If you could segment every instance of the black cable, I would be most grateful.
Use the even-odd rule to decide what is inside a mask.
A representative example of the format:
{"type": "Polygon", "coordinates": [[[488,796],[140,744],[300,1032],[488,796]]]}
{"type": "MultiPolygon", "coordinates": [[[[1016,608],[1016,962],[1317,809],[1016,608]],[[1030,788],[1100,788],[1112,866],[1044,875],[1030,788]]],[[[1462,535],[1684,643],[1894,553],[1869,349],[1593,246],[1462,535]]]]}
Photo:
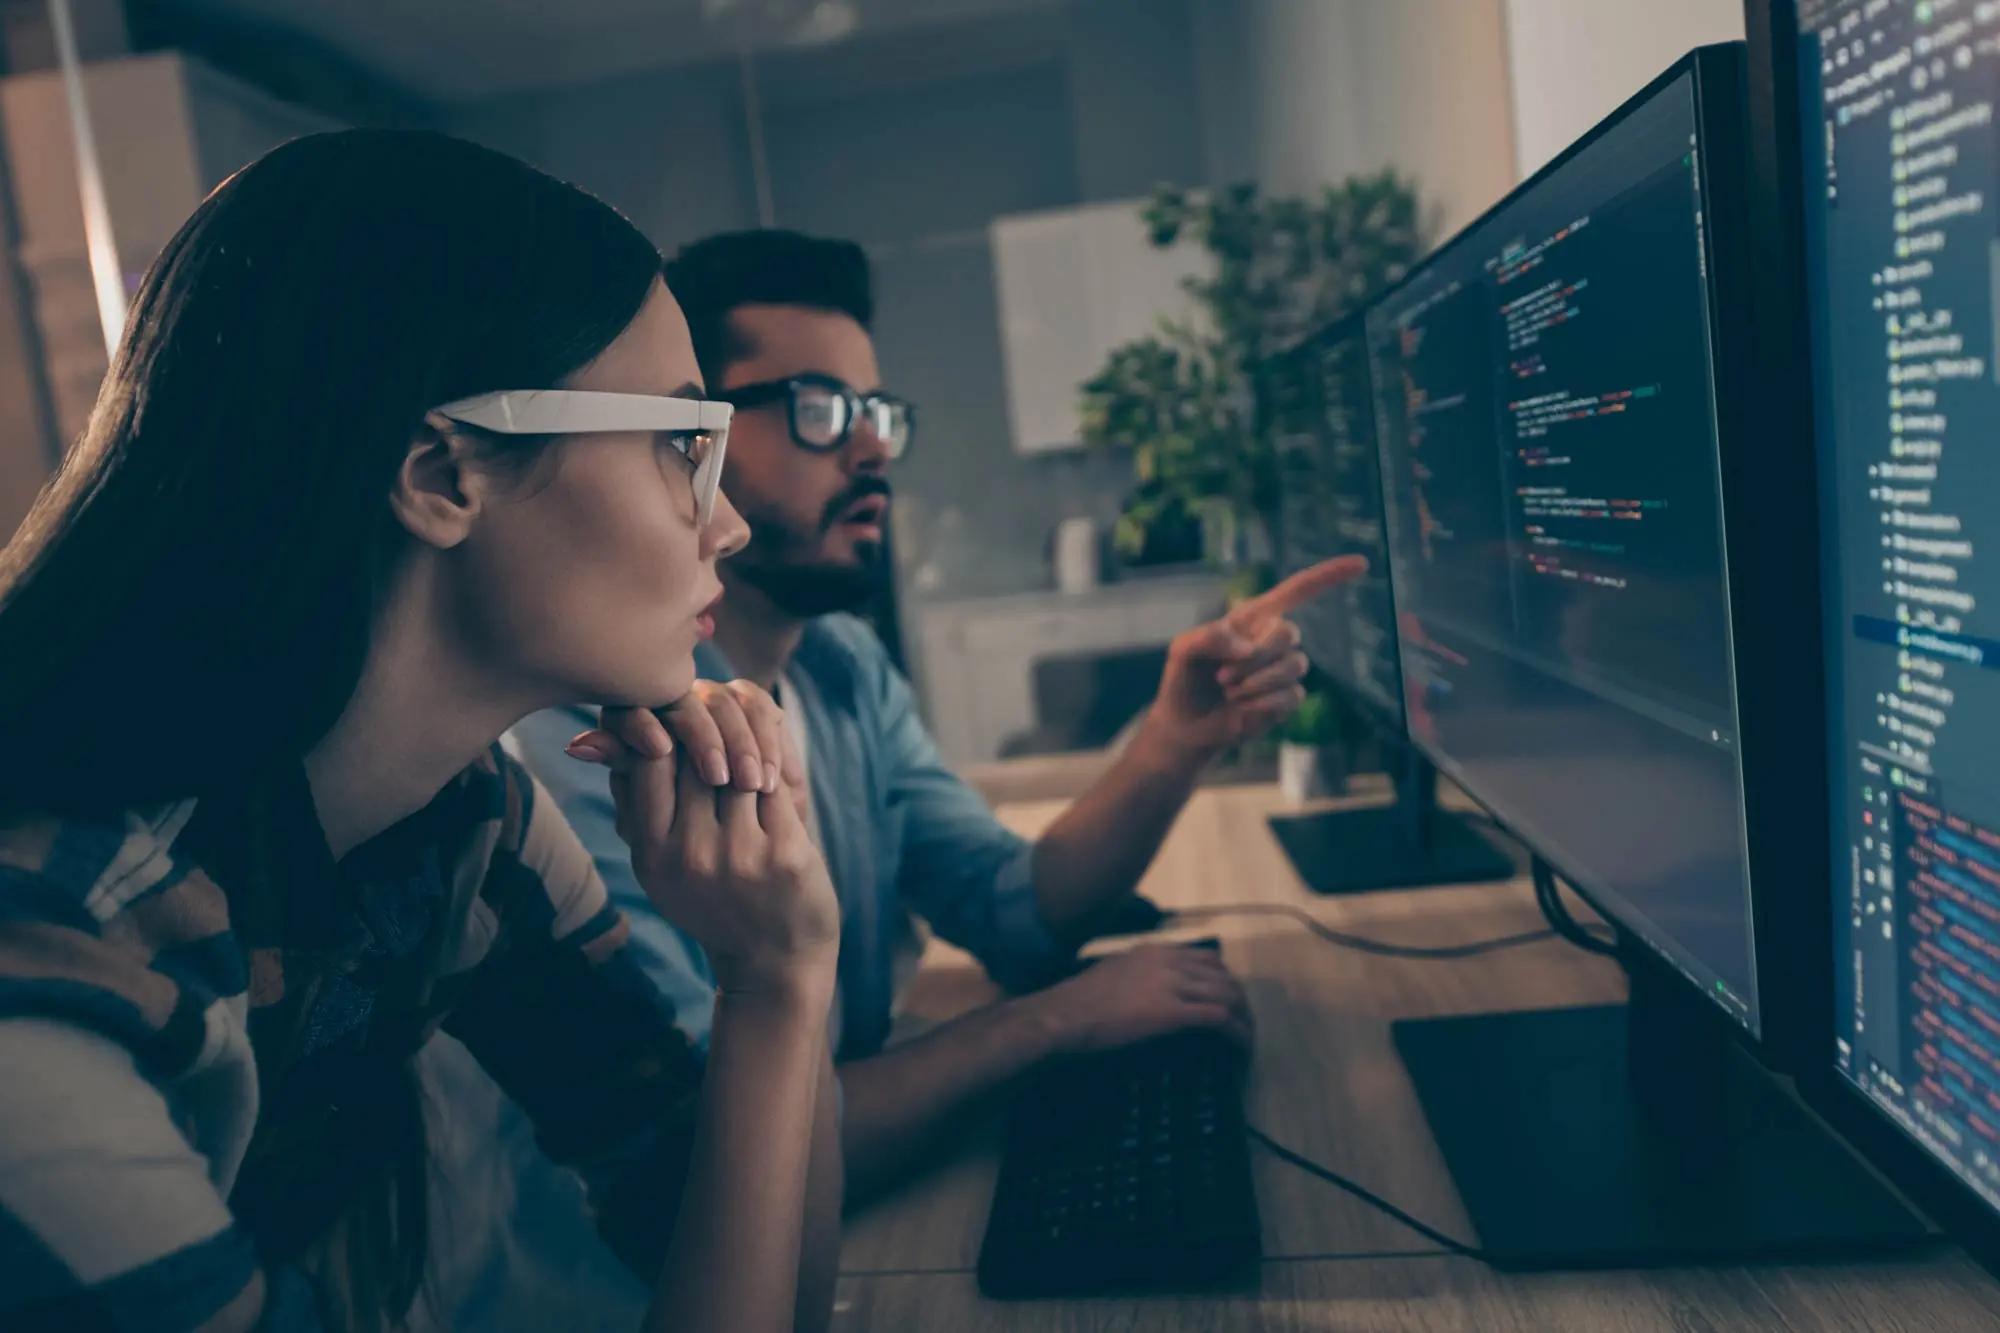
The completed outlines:
{"type": "MultiPolygon", "coordinates": [[[[1266,1254],[1260,1257],[1260,1264],[1348,1263],[1427,1259],[1455,1257],[1450,1250],[1431,1248],[1266,1254]]],[[[838,1277],[864,1279],[959,1276],[975,1276],[978,1270],[973,1266],[946,1266],[925,1268],[842,1269],[838,1277]]]]}
{"type": "Polygon", "coordinates": [[[1281,1145],[1255,1126],[1247,1126],[1248,1136],[1283,1161],[1340,1189],[1397,1221],[1456,1256],[1486,1261],[1486,1254],[1479,1248],[1457,1240],[1420,1221],[1362,1186],[1281,1145]]]}
{"type": "Polygon", "coordinates": [[[1531,865],[1537,903],[1555,933],[1581,950],[1613,957],[1617,951],[1614,944],[1593,933],[1576,921],[1561,898],[1560,889],[1553,869],[1540,857],[1532,857],[1531,865]]]}
{"type": "MultiPolygon", "coordinates": [[[[1577,947],[1589,952],[1610,956],[1616,954],[1615,943],[1582,924],[1569,912],[1560,895],[1553,869],[1531,851],[1529,855],[1537,904],[1556,935],[1577,947]]],[[[1458,818],[1484,826],[1492,832],[1516,842],[1520,839],[1491,814],[1479,809],[1457,809],[1450,812],[1458,818]]]]}
{"type": "Polygon", "coordinates": [[[1263,1256],[1260,1262],[1264,1264],[1288,1264],[1381,1261],[1450,1258],[1457,1257],[1451,1251],[1440,1248],[1423,1249],[1316,1253],[1289,1253],[1263,1256]]]}
{"type": "Polygon", "coordinates": [[[1543,929],[1457,945],[1433,946],[1403,945],[1350,934],[1326,925],[1304,909],[1293,904],[1248,904],[1176,910],[1168,914],[1163,924],[1199,921],[1239,915],[1281,916],[1295,921],[1326,942],[1362,953],[1392,958],[1446,960],[1468,958],[1555,939],[1559,933],[1553,929],[1543,929]]]}
{"type": "MultiPolygon", "coordinates": [[[[1562,899],[1552,867],[1530,851],[1529,856],[1534,881],[1537,904],[1556,935],[1585,951],[1609,956],[1615,954],[1615,939],[1609,939],[1577,921],[1562,899]]],[[[1462,809],[1451,812],[1459,818],[1482,825],[1494,833],[1516,842],[1520,839],[1491,814],[1479,809],[1462,809]]]]}

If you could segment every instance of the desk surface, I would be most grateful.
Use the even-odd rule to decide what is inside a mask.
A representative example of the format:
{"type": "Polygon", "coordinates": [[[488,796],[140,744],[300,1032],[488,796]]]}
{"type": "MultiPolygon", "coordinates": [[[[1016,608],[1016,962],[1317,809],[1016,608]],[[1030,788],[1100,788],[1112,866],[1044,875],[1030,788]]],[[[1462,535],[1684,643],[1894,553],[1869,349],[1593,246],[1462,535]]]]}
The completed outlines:
{"type": "MultiPolygon", "coordinates": [[[[1296,1330],[1602,1330],[1626,1333],[1737,1329],[1872,1330],[1920,1333],[2000,1328],[2000,1285],[1959,1254],[1893,1264],[1517,1276],[1449,1256],[1377,1211],[1252,1147],[1267,1256],[1260,1293],[1229,1297],[1004,1304],[981,1299],[972,1276],[995,1177],[998,1135],[988,1131],[945,1167],[851,1219],[845,1243],[836,1330],[1296,1330]]],[[[1471,1230],[1392,1043],[1388,1025],[1400,1018],[1612,1001],[1624,996],[1616,966],[1555,941],[1454,962],[1387,960],[1335,949],[1284,918],[1247,916],[1203,922],[1180,933],[1217,936],[1251,995],[1260,1030],[1247,1097],[1251,1121],[1283,1144],[1371,1188],[1436,1228],[1471,1239],[1471,1230]]],[[[1328,923],[1376,938],[1428,945],[1473,941],[1540,925],[1526,883],[1318,899],[1305,892],[1263,821],[1281,805],[1272,787],[1203,789],[1175,827],[1142,889],[1177,909],[1276,901],[1306,906],[1328,923]]],[[[918,1030],[992,999],[995,993],[970,958],[935,942],[910,995],[904,1021],[918,1030]]],[[[1002,820],[1032,836],[1063,808],[1054,801],[1001,806],[1002,820]]]]}

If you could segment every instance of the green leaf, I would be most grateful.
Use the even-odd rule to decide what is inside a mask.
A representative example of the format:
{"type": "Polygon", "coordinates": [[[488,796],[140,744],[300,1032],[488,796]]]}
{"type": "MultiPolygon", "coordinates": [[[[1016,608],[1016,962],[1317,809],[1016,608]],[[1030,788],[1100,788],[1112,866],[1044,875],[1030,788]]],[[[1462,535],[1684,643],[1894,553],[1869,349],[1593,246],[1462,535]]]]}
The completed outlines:
{"type": "Polygon", "coordinates": [[[1293,714],[1273,730],[1277,738],[1297,745],[1324,746],[1340,740],[1340,731],[1330,696],[1316,691],[1307,694],[1293,714]]]}
{"type": "Polygon", "coordinates": [[[1135,559],[1144,553],[1148,529],[1147,520],[1128,510],[1115,522],[1113,533],[1113,546],[1118,554],[1127,559],[1135,559]]]}
{"type": "Polygon", "coordinates": [[[1098,373],[1078,388],[1081,435],[1091,446],[1130,448],[1139,489],[1117,525],[1118,549],[1132,555],[1143,548],[1146,530],[1171,504],[1228,516],[1235,530],[1277,532],[1286,489],[1313,484],[1280,455],[1275,423],[1263,419],[1253,381],[1272,353],[1366,301],[1404,275],[1424,250],[1423,210],[1414,186],[1390,169],[1332,184],[1310,197],[1266,197],[1250,182],[1206,192],[1162,184],[1139,212],[1148,240],[1158,247],[1198,243],[1213,259],[1212,275],[1186,279],[1182,286],[1203,313],[1199,321],[1162,318],[1153,334],[1113,350],[1098,373]]]}

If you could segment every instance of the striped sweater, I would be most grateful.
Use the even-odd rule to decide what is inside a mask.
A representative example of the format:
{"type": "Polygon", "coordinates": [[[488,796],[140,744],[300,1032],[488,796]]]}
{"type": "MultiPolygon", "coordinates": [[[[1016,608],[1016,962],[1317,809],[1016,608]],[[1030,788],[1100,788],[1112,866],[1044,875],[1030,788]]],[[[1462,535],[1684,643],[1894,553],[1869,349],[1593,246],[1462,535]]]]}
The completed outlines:
{"type": "MultiPolygon", "coordinates": [[[[497,745],[423,810],[335,863],[299,769],[245,779],[240,789],[104,822],[21,820],[0,827],[0,1329],[157,1333],[323,1328],[328,1316],[311,1276],[317,1244],[348,1203],[352,1184],[383,1166],[368,1096],[440,1026],[460,1039],[533,1120],[544,1152],[583,1173],[608,1243],[641,1272],[663,1255],[691,1131],[700,1064],[626,951],[626,925],[554,804],[497,745]]],[[[449,1241],[449,1218],[433,1218],[433,1242],[449,1241]]]]}

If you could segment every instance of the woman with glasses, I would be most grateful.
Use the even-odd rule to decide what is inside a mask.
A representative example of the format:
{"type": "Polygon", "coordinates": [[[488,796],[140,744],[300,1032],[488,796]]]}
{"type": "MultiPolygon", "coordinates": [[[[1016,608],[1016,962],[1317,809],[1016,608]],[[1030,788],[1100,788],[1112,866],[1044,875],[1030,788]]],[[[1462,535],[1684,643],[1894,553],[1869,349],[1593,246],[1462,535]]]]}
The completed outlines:
{"type": "Polygon", "coordinates": [[[439,135],[358,130],[295,140],[231,179],[181,229],[144,280],[88,430],[0,560],[0,1207],[0,1328],[25,1329],[385,1329],[406,1321],[453,1219],[429,1216],[426,1125],[411,1058],[436,1030],[455,1035],[534,1120],[543,1149],[584,1176],[606,1240],[655,1286],[648,1327],[779,1329],[826,1319],[840,1194],[825,1037],[839,910],[801,818],[780,716],[748,694],[738,724],[755,756],[714,782],[678,756],[654,712],[686,696],[719,589],[714,563],[744,541],[744,523],[716,492],[731,406],[703,400],[689,335],[649,242],[607,206],[510,159],[439,135]],[[524,714],[584,698],[626,746],[613,787],[634,870],[659,911],[704,944],[720,993],[705,1072],[625,952],[626,925],[554,804],[496,742],[524,714]]]}

